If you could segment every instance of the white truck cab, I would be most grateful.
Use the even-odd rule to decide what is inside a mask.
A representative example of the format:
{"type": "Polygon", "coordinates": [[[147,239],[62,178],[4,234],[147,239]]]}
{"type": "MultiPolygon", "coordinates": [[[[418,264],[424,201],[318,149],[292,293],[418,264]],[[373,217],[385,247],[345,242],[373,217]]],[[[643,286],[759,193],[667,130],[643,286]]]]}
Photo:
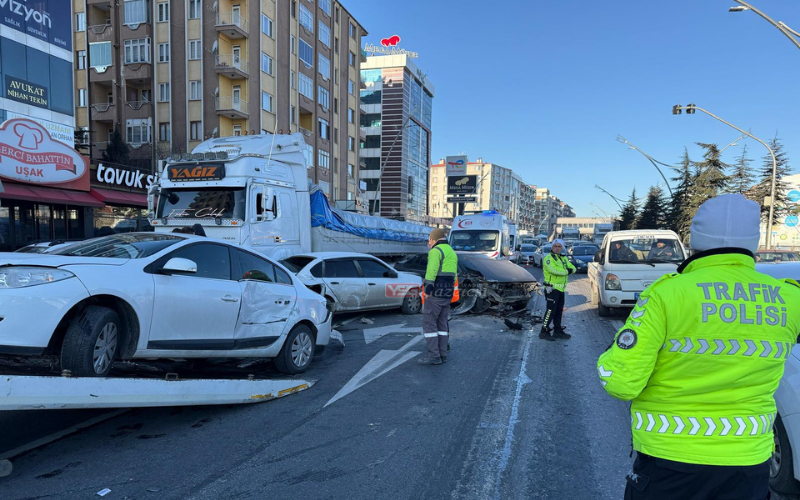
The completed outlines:
{"type": "Polygon", "coordinates": [[[494,210],[480,213],[458,216],[454,219],[449,238],[449,242],[455,251],[476,252],[481,253],[498,260],[507,260],[511,255],[509,232],[509,225],[505,217],[494,210]]]}
{"type": "Polygon", "coordinates": [[[608,232],[603,240],[601,247],[595,255],[594,261],[589,264],[588,273],[592,295],[592,302],[597,305],[599,316],[609,316],[611,308],[631,308],[635,306],[641,292],[665,274],[676,272],[678,265],[687,257],[686,252],[677,234],[668,230],[629,230],[608,232]]]}

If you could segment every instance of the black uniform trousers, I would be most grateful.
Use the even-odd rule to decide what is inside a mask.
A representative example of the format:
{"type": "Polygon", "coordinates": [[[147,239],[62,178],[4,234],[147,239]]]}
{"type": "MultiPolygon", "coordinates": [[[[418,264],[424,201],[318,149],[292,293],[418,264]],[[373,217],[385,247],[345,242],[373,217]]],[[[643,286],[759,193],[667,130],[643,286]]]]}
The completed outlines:
{"type": "Polygon", "coordinates": [[[628,475],[624,500],[769,500],[769,461],[754,466],[720,466],[692,464],[672,461],[638,453],[633,465],[633,473],[628,475]]]}
{"type": "Polygon", "coordinates": [[[552,288],[550,292],[545,293],[547,307],[542,326],[544,330],[548,329],[551,321],[552,321],[556,332],[560,330],[562,327],[561,323],[565,301],[565,293],[554,288],[552,288]]]}

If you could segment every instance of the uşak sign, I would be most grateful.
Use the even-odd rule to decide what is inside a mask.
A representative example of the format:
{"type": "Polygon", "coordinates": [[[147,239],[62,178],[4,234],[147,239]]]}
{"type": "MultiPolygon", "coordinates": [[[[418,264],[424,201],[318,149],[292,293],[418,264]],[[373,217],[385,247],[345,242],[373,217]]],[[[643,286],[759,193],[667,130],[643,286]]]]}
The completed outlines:
{"type": "Polygon", "coordinates": [[[0,177],[22,182],[43,185],[52,184],[67,188],[89,191],[88,160],[72,148],[60,142],[54,140],[43,126],[32,120],[15,118],[4,122],[0,127],[0,177]]]}
{"type": "Polygon", "coordinates": [[[71,2],[67,0],[0,0],[0,23],[13,29],[69,51],[72,51],[72,43],[71,2]]]}

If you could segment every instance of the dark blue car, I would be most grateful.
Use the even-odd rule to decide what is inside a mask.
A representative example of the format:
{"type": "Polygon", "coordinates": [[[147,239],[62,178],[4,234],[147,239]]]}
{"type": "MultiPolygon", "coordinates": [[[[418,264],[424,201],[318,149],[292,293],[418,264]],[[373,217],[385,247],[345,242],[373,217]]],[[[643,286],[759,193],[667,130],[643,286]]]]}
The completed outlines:
{"type": "Polygon", "coordinates": [[[599,250],[598,246],[591,244],[580,244],[571,247],[568,252],[568,257],[571,263],[575,266],[578,273],[588,273],[588,263],[592,261],[596,252],[599,250]]]}

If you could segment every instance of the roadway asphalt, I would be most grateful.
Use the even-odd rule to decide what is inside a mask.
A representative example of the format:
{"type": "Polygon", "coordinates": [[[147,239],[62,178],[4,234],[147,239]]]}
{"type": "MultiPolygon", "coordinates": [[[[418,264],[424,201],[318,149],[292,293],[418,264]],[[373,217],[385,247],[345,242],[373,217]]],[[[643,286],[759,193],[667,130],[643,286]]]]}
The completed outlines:
{"type": "Polygon", "coordinates": [[[499,317],[464,315],[451,320],[451,357],[446,365],[430,367],[408,360],[389,370],[387,359],[402,359],[403,352],[422,352],[419,335],[401,329],[420,326],[421,316],[404,316],[392,311],[366,314],[375,324],[363,324],[357,319],[339,328],[347,344],[330,346],[303,377],[318,380],[313,387],[295,395],[257,405],[133,410],[15,459],[13,475],[0,479],[0,498],[6,500],[91,498],[106,487],[112,491],[104,498],[129,499],[260,499],[266,496],[283,499],[451,498],[456,499],[621,499],[626,475],[631,466],[628,404],[608,398],[597,380],[595,361],[611,342],[619,319],[600,319],[590,304],[585,275],[570,282],[565,319],[572,340],[549,342],[536,338],[537,329],[510,332],[499,317]],[[366,344],[364,330],[385,327],[388,334],[366,344]],[[364,384],[345,394],[339,391],[357,385],[355,378],[364,384]]]}

